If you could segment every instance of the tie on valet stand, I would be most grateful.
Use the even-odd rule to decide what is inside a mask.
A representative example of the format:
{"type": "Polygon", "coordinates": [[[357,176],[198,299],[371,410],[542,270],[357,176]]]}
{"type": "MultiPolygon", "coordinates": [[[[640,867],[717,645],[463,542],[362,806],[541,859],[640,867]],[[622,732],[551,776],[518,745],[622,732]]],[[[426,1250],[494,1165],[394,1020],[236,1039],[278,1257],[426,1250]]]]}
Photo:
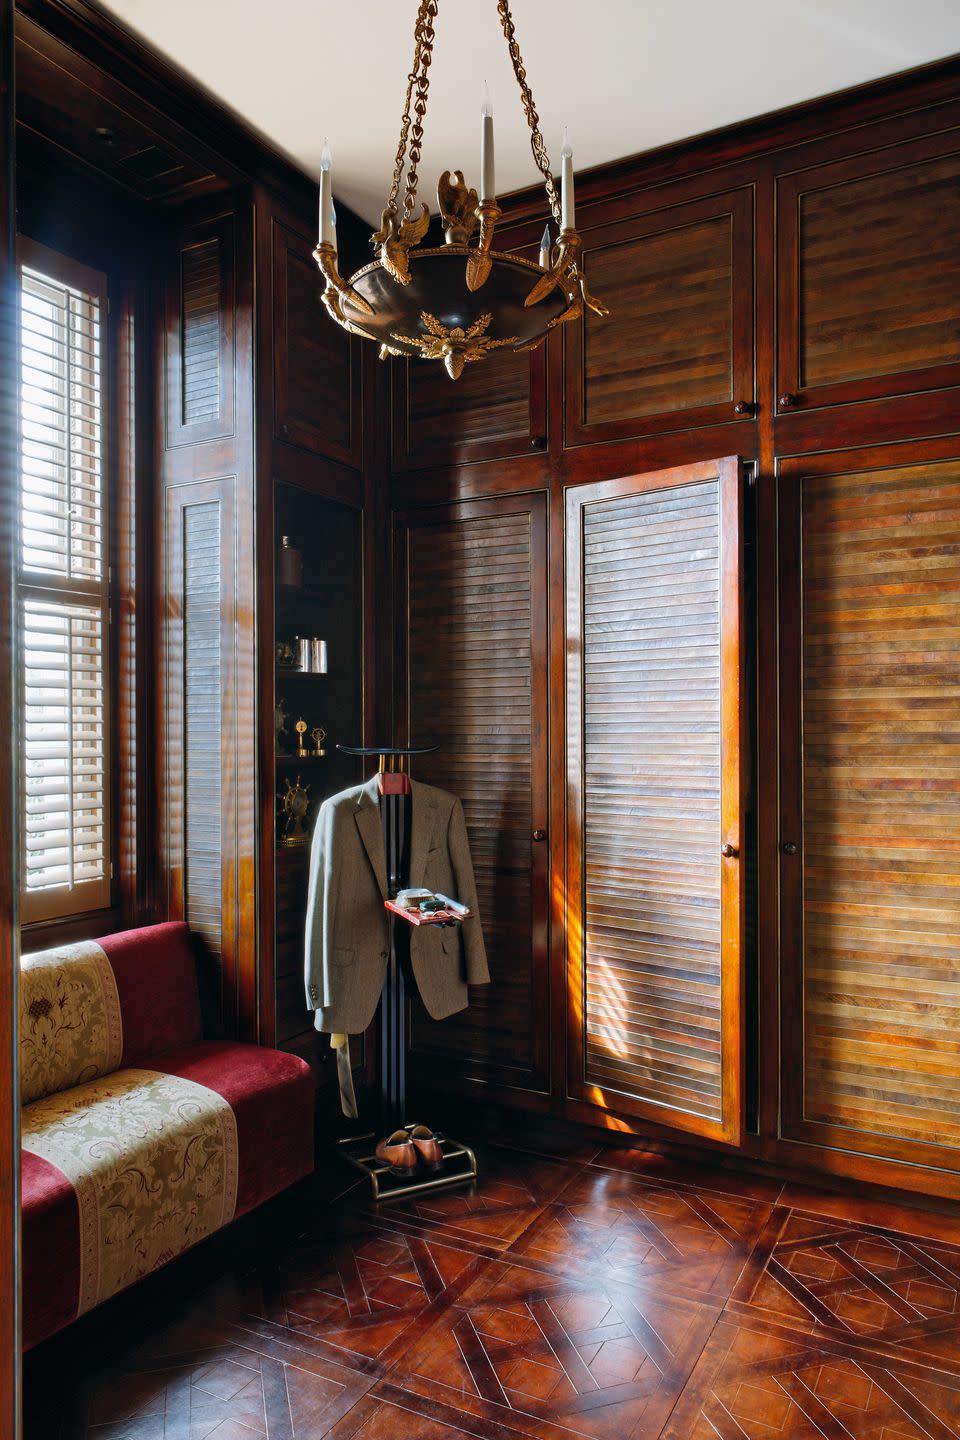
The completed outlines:
{"type": "MultiPolygon", "coordinates": [[[[404,969],[396,944],[398,917],[391,912],[389,957],[377,1020],[381,1111],[381,1125],[385,1135],[399,1129],[413,1130],[417,1122],[407,1122],[407,1057],[409,1034],[409,1003],[404,969]]],[[[343,754],[360,757],[378,756],[378,785],[383,823],[388,894],[392,900],[408,881],[412,792],[409,770],[411,756],[433,753],[440,747],[338,746],[343,754]]],[[[395,1195],[439,1190],[476,1180],[477,1159],[471,1147],[445,1136],[442,1141],[443,1171],[427,1179],[397,1176],[373,1154],[377,1136],[370,1132],[338,1141],[344,1157],[368,1175],[376,1201],[395,1195]]],[[[338,1072],[344,1081],[344,1067],[349,1078],[349,1093],[354,1093],[348,1043],[337,1045],[338,1072]]]]}

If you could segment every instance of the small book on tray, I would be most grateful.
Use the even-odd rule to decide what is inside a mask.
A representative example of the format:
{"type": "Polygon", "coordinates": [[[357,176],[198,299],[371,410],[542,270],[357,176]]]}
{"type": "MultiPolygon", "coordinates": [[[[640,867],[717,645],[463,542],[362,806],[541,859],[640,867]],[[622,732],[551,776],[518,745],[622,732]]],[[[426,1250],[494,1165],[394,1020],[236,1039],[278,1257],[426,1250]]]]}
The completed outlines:
{"type": "Polygon", "coordinates": [[[448,896],[425,889],[416,888],[400,891],[394,900],[388,900],[384,902],[386,908],[415,926],[428,925],[446,925],[458,923],[472,915],[469,908],[448,896]]]}

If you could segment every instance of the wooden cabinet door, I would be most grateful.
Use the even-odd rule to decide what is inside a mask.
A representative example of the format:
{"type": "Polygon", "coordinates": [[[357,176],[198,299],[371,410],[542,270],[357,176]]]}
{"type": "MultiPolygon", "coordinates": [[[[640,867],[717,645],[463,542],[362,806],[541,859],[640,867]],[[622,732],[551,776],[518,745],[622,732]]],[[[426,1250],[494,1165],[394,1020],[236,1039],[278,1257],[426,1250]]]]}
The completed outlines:
{"type": "Polygon", "coordinates": [[[398,360],[392,363],[392,412],[394,469],[403,471],[514,457],[546,449],[546,406],[545,347],[531,353],[498,353],[493,363],[485,361],[467,366],[458,381],[451,380],[443,365],[414,359],[398,360]]]}
{"type": "Polygon", "coordinates": [[[952,1170],[960,1169],[960,963],[960,770],[958,630],[960,623],[960,443],[954,438],[904,445],[782,461],[781,650],[783,672],[781,820],[782,1008],[782,1131],[787,1138],[952,1170]]]}
{"type": "Polygon", "coordinates": [[[573,446],[726,422],[751,416],[754,396],[753,359],[753,196],[749,187],[593,224],[584,211],[582,264],[592,291],[609,305],[610,315],[600,318],[587,309],[581,319],[565,326],[566,445],[573,446]]]}
{"type": "Polygon", "coordinates": [[[566,506],[568,826],[566,881],[568,964],[568,1094],[604,1109],[736,1143],[742,1133],[744,868],[743,857],[742,475],[739,460],[728,458],[569,490],[566,506]]]}
{"type": "Polygon", "coordinates": [[[359,343],[332,321],[321,301],[324,281],[312,257],[312,241],[275,220],[273,227],[274,367],[275,438],[302,449],[354,467],[361,464],[362,423],[359,343]]]}
{"type": "Polygon", "coordinates": [[[779,291],[778,410],[871,399],[960,384],[960,134],[954,130],[788,175],[778,182],[778,281],[779,291]]]}
{"type": "Polygon", "coordinates": [[[457,1088],[478,1081],[529,1090],[547,1089],[549,1042],[547,947],[548,870],[547,815],[546,497],[540,495],[486,500],[405,514],[398,523],[398,568],[406,668],[406,722],[412,744],[439,746],[435,754],[416,758],[415,777],[454,792],[463,802],[477,881],[480,910],[492,984],[472,990],[469,1008],[441,1023],[432,1022],[418,1006],[414,1010],[412,1064],[428,1084],[457,1088]]]}

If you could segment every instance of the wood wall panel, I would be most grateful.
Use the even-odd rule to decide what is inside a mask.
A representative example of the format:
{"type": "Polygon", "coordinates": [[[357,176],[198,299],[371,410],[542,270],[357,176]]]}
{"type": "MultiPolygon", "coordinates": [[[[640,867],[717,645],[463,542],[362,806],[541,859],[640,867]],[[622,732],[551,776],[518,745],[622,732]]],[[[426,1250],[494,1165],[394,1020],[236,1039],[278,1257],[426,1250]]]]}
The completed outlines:
{"type": "Polygon", "coordinates": [[[609,305],[610,315],[599,318],[587,309],[582,320],[566,327],[567,444],[580,444],[734,419],[736,403],[746,404],[749,414],[753,398],[752,345],[752,196],[746,189],[591,225],[586,211],[583,263],[592,291],[609,305]]]}
{"type": "Polygon", "coordinates": [[[161,906],[170,918],[185,918],[203,942],[217,1014],[210,1018],[228,1033],[257,1034],[256,773],[255,621],[253,547],[253,424],[252,271],[248,247],[240,242],[245,216],[239,211],[203,217],[170,234],[163,254],[166,277],[165,325],[159,338],[164,362],[158,369],[160,494],[157,510],[156,577],[159,623],[156,704],[161,906]]]}
{"type": "Polygon", "coordinates": [[[393,460],[398,470],[482,459],[505,458],[546,446],[544,351],[531,354],[506,353],[495,356],[495,363],[481,362],[467,366],[458,381],[452,381],[441,364],[415,360],[400,361],[392,366],[393,396],[393,460]]]}
{"type": "Polygon", "coordinates": [[[896,394],[960,382],[960,134],[955,131],[788,176],[779,185],[781,306],[783,321],[780,337],[780,408],[896,394]]]}
{"type": "Polygon", "coordinates": [[[19,788],[17,781],[14,657],[16,653],[13,584],[17,522],[18,426],[17,379],[19,370],[18,287],[15,244],[15,148],[13,0],[0,0],[0,726],[7,737],[0,803],[0,849],[5,861],[0,871],[0,973],[4,1002],[0,1010],[0,1432],[16,1438],[20,1433],[20,1212],[19,1060],[16,1018],[19,1012],[18,877],[10,858],[19,854],[18,824],[19,788]]]}
{"type": "Polygon", "coordinates": [[[741,499],[738,464],[729,460],[571,490],[567,504],[568,791],[572,807],[567,876],[571,1075],[571,1094],[714,1136],[737,1140],[741,1125],[742,800],[740,770],[741,499]]]}
{"type": "Polygon", "coordinates": [[[407,720],[412,744],[439,746],[438,753],[416,759],[416,777],[455,792],[463,802],[477,880],[480,912],[492,977],[490,986],[473,989],[469,1009],[438,1025],[418,1010],[414,1032],[414,1055],[423,1077],[435,1076],[445,1056],[457,1061],[445,1069],[445,1083],[456,1086],[463,1076],[501,1081],[528,1089],[546,1086],[546,1038],[535,1017],[546,1013],[547,836],[534,841],[533,830],[546,831],[545,512],[543,496],[524,500],[491,501],[409,516],[399,529],[406,598],[404,637],[408,665],[407,720]]]}
{"type": "Polygon", "coordinates": [[[274,418],[276,438],[313,453],[356,467],[361,463],[361,421],[358,342],[332,321],[321,301],[324,282],[311,253],[313,242],[284,224],[273,221],[274,355],[274,418]]]}
{"type": "Polygon", "coordinates": [[[957,722],[960,682],[957,658],[960,580],[960,459],[860,469],[834,464],[792,462],[786,487],[799,512],[802,610],[802,880],[791,900],[802,907],[802,955],[789,955],[792,998],[803,1018],[802,1088],[786,1097],[788,1132],[805,1136],[827,1127],[844,1133],[843,1144],[908,1154],[919,1143],[926,1153],[944,1146],[939,1163],[960,1169],[960,977],[956,943],[960,928],[960,745],[957,722]]]}
{"type": "Polygon", "coordinates": [[[238,374],[236,293],[237,241],[234,215],[224,214],[192,228],[188,238],[176,246],[177,268],[175,276],[170,276],[166,289],[166,341],[163,370],[166,384],[166,398],[162,416],[166,447],[197,445],[205,441],[231,438],[235,433],[238,374]]]}

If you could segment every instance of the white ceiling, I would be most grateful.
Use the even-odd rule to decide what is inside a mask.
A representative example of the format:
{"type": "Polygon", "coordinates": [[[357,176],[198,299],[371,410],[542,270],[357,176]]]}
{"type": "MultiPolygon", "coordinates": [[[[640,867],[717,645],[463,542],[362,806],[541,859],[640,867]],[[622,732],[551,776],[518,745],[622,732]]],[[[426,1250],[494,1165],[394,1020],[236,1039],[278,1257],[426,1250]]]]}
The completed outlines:
{"type": "MultiPolygon", "coordinates": [[[[558,171],[561,127],[569,125],[578,170],[716,128],[960,51],[960,0],[671,0],[513,0],[514,21],[552,162],[558,171]]],[[[107,8],[206,87],[313,176],[326,134],[334,153],[334,193],[370,221],[377,220],[388,191],[412,46],[416,0],[106,0],[107,8]]],[[[493,0],[447,0],[440,7],[421,169],[423,196],[435,207],[436,178],[443,169],[463,168],[470,183],[478,182],[479,111],[486,80],[494,102],[498,191],[503,194],[536,181],[525,122],[493,0]]]]}

